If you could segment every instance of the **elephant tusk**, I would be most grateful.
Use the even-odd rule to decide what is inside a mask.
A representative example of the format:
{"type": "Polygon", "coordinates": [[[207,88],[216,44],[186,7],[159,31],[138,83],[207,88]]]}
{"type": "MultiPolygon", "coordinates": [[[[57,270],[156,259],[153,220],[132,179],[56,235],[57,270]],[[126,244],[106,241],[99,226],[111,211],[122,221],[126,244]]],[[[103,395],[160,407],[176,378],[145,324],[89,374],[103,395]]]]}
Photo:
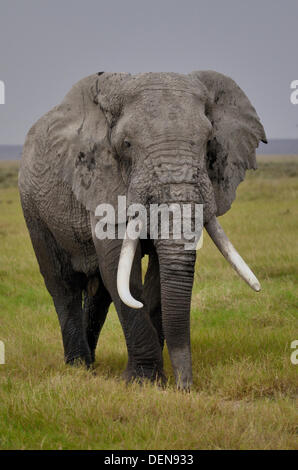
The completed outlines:
{"type": "Polygon", "coordinates": [[[252,289],[258,292],[261,288],[259,281],[233,246],[229,240],[215,216],[213,216],[209,222],[205,226],[206,229],[209,235],[219,250],[236,271],[252,289]]]}
{"type": "MultiPolygon", "coordinates": [[[[117,275],[117,288],[119,296],[123,303],[132,308],[138,309],[143,307],[143,304],[132,297],[129,286],[131,270],[139,238],[133,239],[129,238],[128,234],[130,221],[128,223],[120,254],[117,275]]],[[[141,232],[141,226],[139,230],[141,232]]]]}

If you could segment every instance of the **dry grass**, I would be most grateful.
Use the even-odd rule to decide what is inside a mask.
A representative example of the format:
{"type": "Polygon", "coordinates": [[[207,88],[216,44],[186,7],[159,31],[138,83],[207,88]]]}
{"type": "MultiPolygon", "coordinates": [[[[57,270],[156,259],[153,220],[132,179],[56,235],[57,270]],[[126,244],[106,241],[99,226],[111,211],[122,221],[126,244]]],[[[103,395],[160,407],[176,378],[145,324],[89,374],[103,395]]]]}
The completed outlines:
{"type": "Polygon", "coordinates": [[[122,331],[112,306],[97,348],[96,376],[80,368],[72,369],[63,364],[62,344],[58,323],[51,300],[43,284],[24,224],[16,188],[16,165],[0,163],[0,339],[6,344],[6,365],[0,365],[0,449],[293,449],[298,447],[297,432],[297,367],[290,362],[290,343],[297,338],[297,299],[298,159],[267,159],[261,163],[259,172],[249,176],[238,190],[238,197],[232,210],[220,220],[231,239],[260,279],[263,290],[258,294],[253,292],[236,276],[205,235],[203,248],[198,257],[192,305],[192,348],[194,371],[194,386],[191,394],[176,393],[167,351],[165,361],[169,382],[165,390],[152,386],[125,385],[119,378],[126,361],[126,351],[122,331]]]}

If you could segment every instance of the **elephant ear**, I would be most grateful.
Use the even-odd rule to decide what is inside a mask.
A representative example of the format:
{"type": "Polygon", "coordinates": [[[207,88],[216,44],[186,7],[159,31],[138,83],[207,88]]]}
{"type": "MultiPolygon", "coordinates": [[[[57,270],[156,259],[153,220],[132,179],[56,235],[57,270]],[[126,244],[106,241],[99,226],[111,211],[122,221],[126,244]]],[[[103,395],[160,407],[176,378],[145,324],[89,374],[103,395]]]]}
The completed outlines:
{"type": "Polygon", "coordinates": [[[94,212],[98,204],[111,204],[117,210],[118,195],[126,195],[127,189],[123,181],[119,164],[110,145],[109,138],[111,128],[121,111],[121,84],[130,76],[126,74],[98,73],[85,78],[73,86],[61,104],[53,110],[47,133],[47,141],[50,148],[52,161],[56,169],[56,177],[62,180],[70,186],[76,198],[88,210],[94,212]]]}
{"type": "Polygon", "coordinates": [[[204,84],[207,89],[209,98],[206,107],[206,113],[213,127],[213,134],[207,145],[207,170],[214,189],[215,198],[217,206],[217,215],[221,215],[229,210],[236,195],[237,186],[244,179],[246,170],[257,168],[255,151],[260,141],[267,143],[265,132],[256,111],[243,91],[232,79],[222,74],[212,71],[191,72],[191,76],[204,84]]]}

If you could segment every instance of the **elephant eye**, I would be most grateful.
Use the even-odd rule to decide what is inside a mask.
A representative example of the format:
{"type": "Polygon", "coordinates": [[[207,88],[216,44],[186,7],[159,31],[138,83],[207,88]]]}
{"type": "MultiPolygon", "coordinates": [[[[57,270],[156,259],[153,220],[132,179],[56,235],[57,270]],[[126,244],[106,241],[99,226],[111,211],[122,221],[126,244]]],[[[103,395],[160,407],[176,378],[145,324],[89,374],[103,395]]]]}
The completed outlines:
{"type": "Polygon", "coordinates": [[[124,147],[127,148],[131,147],[131,143],[126,139],[124,141],[124,147]]]}

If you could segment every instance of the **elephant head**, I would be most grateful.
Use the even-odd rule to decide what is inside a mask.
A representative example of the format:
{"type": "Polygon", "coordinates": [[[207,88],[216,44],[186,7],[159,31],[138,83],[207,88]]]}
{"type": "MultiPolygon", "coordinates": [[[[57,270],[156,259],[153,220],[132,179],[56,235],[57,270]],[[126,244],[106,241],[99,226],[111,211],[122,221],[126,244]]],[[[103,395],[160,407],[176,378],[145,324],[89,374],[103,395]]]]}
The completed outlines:
{"type": "MultiPolygon", "coordinates": [[[[146,73],[137,75],[106,73],[91,76],[81,81],[73,89],[60,110],[66,120],[68,103],[77,103],[68,113],[78,116],[76,121],[71,120],[68,128],[69,138],[64,135],[66,156],[62,172],[64,179],[71,185],[76,196],[88,210],[93,211],[99,203],[110,203],[116,208],[118,195],[126,195],[128,203],[142,203],[145,207],[152,203],[204,204],[204,225],[215,244],[240,275],[257,291],[261,288],[258,281],[228,240],[216,218],[228,211],[234,199],[237,186],[244,179],[246,169],[256,168],[255,150],[260,141],[266,142],[264,130],[255,110],[244,93],[231,78],[212,71],[197,71],[187,75],[168,73],[146,73]]],[[[173,364],[177,371],[189,346],[189,314],[196,254],[195,250],[185,250],[182,241],[171,238],[167,240],[159,239],[154,241],[160,268],[163,327],[173,364]]],[[[143,306],[131,296],[129,288],[129,277],[137,241],[125,236],[118,266],[118,291],[123,302],[132,307],[137,308],[143,306]]],[[[56,140],[61,152],[61,144],[56,133],[56,140]]]]}

